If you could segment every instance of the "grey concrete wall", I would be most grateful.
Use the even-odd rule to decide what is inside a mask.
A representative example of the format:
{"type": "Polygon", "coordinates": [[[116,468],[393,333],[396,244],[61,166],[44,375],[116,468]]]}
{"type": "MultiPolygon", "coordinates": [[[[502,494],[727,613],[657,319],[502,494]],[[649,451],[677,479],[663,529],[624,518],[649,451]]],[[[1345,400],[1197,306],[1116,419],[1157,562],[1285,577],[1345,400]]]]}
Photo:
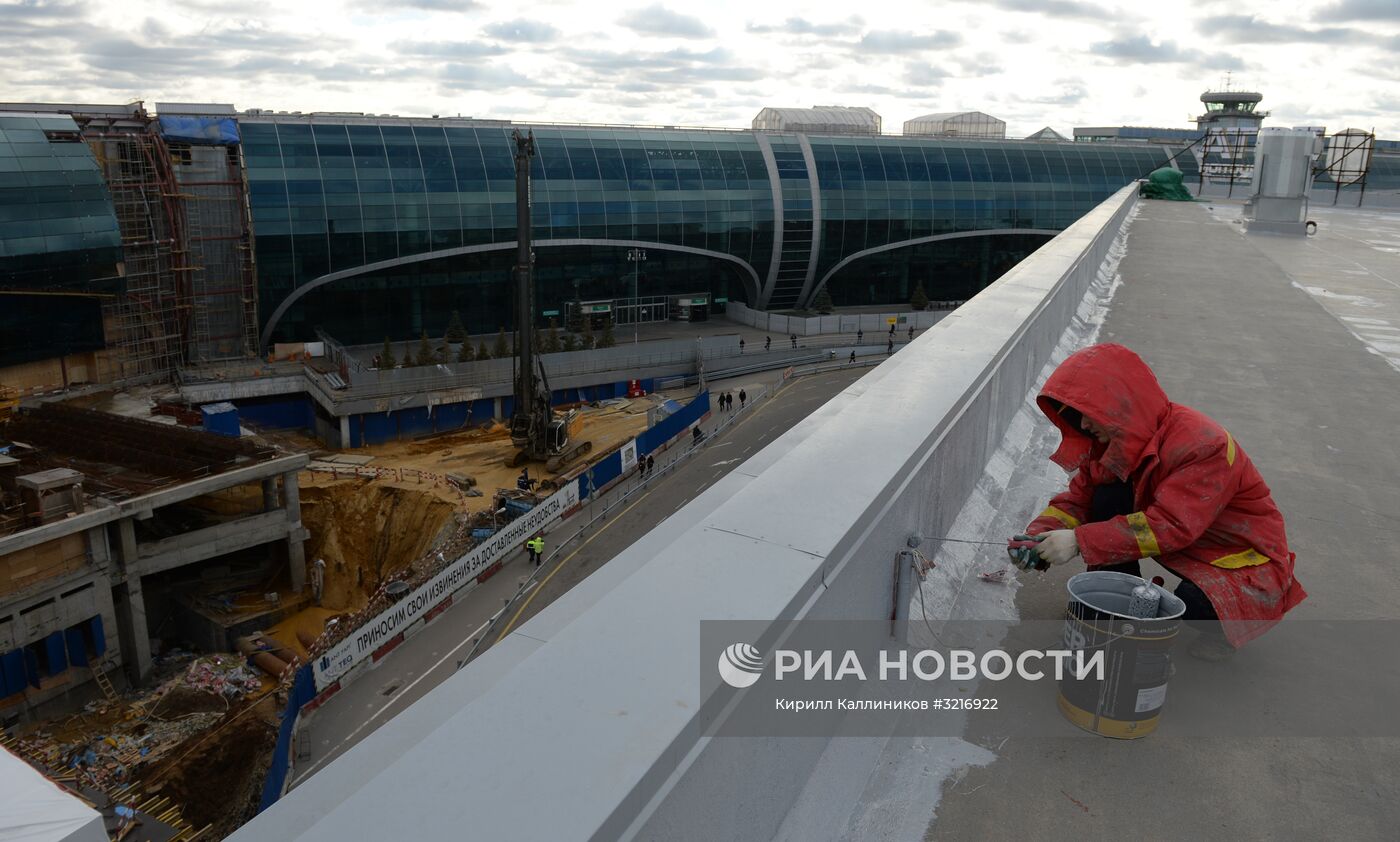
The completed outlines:
{"type": "MultiPolygon", "coordinates": [[[[884,365],[896,367],[882,379],[883,402],[894,409],[906,391],[946,391],[942,412],[931,415],[921,443],[892,471],[878,474],[884,485],[855,519],[845,520],[826,556],[819,580],[798,591],[771,629],[775,641],[791,619],[862,619],[889,615],[892,559],[910,536],[946,535],[1032,385],[1083,298],[1137,194],[1125,188],[911,345],[917,356],[903,351],[884,365]],[[931,378],[921,367],[936,358],[940,373],[931,378]]],[[[599,837],[631,832],[648,839],[766,838],[775,833],[825,747],[823,738],[696,741],[679,768],[661,778],[659,767],[649,775],[659,786],[644,804],[636,791],[607,822],[599,837]]],[[[855,417],[828,425],[827,433],[839,426],[855,438],[863,435],[855,417]]],[[[881,398],[868,393],[866,410],[880,411],[881,398]]],[[[910,399],[906,422],[922,417],[910,399]]],[[[667,753],[679,756],[682,744],[667,753]]]]}
{"type": "Polygon", "coordinates": [[[729,302],[726,306],[726,319],[782,335],[813,336],[827,334],[850,333],[862,330],[874,337],[888,330],[890,317],[896,319],[897,331],[905,331],[911,325],[920,331],[931,327],[947,315],[952,308],[921,311],[904,310],[899,312],[877,313],[854,313],[807,317],[789,316],[752,309],[739,302],[729,302]]]}

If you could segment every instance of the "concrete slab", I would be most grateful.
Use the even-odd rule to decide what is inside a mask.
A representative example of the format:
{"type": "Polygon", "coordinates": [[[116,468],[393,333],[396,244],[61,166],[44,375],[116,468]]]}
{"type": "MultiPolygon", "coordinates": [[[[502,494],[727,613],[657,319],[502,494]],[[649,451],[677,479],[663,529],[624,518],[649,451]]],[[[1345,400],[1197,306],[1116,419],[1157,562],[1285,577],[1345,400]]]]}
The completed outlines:
{"type": "MultiPolygon", "coordinates": [[[[1400,325],[1384,276],[1387,253],[1358,242],[1358,218],[1331,211],[1315,240],[1241,236],[1237,228],[1202,205],[1147,202],[1130,231],[1121,287],[1100,338],[1132,346],[1151,364],[1172,399],[1202,409],[1226,426],[1259,467],[1286,517],[1299,578],[1312,595],[1284,621],[1396,620],[1400,594],[1385,529],[1400,504],[1400,449],[1395,448],[1397,371],[1363,343],[1335,308],[1356,303],[1310,293],[1310,285],[1372,298],[1369,318],[1400,325]]],[[[1394,738],[1242,737],[1231,739],[1175,738],[1164,732],[1134,742],[1019,734],[1010,722],[970,732],[968,739],[997,751],[999,760],[950,784],[925,839],[1013,838],[1062,839],[1099,838],[1385,839],[1400,825],[1400,741],[1394,738]]],[[[1214,675],[1216,689],[1235,681],[1283,684],[1340,654],[1309,645],[1279,628],[1252,644],[1214,675]]],[[[1079,570],[1069,564],[1016,594],[1022,619],[1055,619],[1064,611],[1063,581],[1079,570]]],[[[1188,698],[1191,685],[1180,673],[1204,667],[1188,660],[1173,681],[1176,703],[1231,705],[1232,698],[1188,698]]],[[[1349,695],[1379,692],[1376,678],[1360,672],[1335,691],[1349,695]]],[[[1236,715],[1254,720],[1272,715],[1268,708],[1249,705],[1236,715]]]]}

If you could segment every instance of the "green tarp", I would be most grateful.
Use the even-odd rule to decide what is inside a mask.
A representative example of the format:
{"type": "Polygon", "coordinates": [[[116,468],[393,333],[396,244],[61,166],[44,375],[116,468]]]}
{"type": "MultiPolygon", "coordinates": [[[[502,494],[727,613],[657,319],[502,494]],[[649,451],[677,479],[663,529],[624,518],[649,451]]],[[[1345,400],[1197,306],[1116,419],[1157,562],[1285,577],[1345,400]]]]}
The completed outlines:
{"type": "Polygon", "coordinates": [[[1181,172],[1170,167],[1164,167],[1154,170],[1148,177],[1147,182],[1142,185],[1140,194],[1143,198],[1182,201],[1193,201],[1193,197],[1183,184],[1181,172]]]}

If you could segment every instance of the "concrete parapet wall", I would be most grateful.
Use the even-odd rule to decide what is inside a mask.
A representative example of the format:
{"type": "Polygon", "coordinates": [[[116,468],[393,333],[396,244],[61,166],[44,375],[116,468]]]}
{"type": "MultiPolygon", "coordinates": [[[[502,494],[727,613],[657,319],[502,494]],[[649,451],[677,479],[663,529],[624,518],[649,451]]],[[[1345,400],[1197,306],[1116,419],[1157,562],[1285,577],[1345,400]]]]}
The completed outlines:
{"type": "Polygon", "coordinates": [[[700,625],[705,620],[761,620],[768,629],[755,643],[761,650],[779,640],[796,620],[889,618],[892,562],[908,537],[946,534],[1071,319],[1136,198],[1134,185],[1117,193],[970,301],[710,488],[574,589],[234,835],[233,839],[331,840],[392,834],[408,814],[424,837],[450,836],[467,823],[482,838],[557,839],[767,839],[777,830],[825,747],[825,738],[706,739],[704,728],[726,699],[701,696],[700,625]],[[548,793],[549,809],[529,809],[538,793],[548,793]]]}
{"type": "Polygon", "coordinates": [[[896,320],[897,332],[905,331],[911,326],[920,331],[933,326],[957,306],[958,302],[934,302],[934,310],[879,313],[852,313],[805,317],[783,315],[750,308],[740,302],[729,302],[726,306],[726,318],[732,321],[785,336],[792,334],[802,337],[865,331],[873,339],[888,331],[891,317],[896,320]]]}

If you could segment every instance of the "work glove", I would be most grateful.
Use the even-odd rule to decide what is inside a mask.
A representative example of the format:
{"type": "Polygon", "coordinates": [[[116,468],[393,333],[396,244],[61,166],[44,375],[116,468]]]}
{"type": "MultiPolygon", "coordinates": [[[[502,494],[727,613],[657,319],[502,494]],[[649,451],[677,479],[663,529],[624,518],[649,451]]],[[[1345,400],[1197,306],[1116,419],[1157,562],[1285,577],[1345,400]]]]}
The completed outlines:
{"type": "Polygon", "coordinates": [[[1035,550],[1044,561],[1051,565],[1063,564],[1080,554],[1074,529],[1063,529],[1050,531],[1041,536],[1041,540],[1035,550]]]}
{"type": "Polygon", "coordinates": [[[1013,564],[1022,569],[1029,570],[1036,569],[1043,570],[1047,568],[1048,564],[1042,560],[1036,552],[1035,544],[1044,536],[1033,536],[1025,534],[1018,534],[1008,541],[1007,552],[1013,564]]]}

